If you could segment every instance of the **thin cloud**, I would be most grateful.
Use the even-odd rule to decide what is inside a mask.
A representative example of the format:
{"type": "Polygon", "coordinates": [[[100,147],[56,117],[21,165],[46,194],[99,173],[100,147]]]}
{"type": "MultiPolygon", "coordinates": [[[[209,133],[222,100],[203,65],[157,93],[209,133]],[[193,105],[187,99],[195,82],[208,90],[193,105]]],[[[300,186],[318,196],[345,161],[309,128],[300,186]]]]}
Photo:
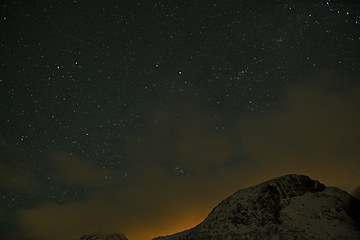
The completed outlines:
{"type": "Polygon", "coordinates": [[[0,188],[15,190],[28,191],[32,190],[37,187],[37,183],[33,177],[30,171],[21,166],[8,164],[0,161],[0,188]]]}
{"type": "Polygon", "coordinates": [[[116,177],[113,171],[105,169],[101,169],[93,166],[89,164],[85,161],[79,156],[62,151],[54,151],[51,155],[55,165],[56,169],[59,174],[57,174],[57,179],[65,183],[85,187],[99,187],[107,185],[109,181],[113,181],[116,177]]]}
{"type": "Polygon", "coordinates": [[[20,210],[17,215],[20,229],[29,236],[36,236],[53,240],[78,237],[95,231],[125,233],[130,240],[142,240],[183,230],[191,227],[202,221],[215,205],[238,190],[284,174],[293,173],[305,174],[330,186],[336,186],[352,193],[360,181],[359,145],[360,127],[359,89],[354,89],[346,92],[334,90],[319,92],[316,84],[309,82],[291,86],[285,92],[279,108],[260,115],[234,115],[235,120],[233,125],[222,131],[217,130],[215,112],[208,111],[198,102],[169,105],[167,110],[161,108],[149,114],[149,130],[139,138],[129,136],[129,140],[124,148],[128,149],[127,160],[132,163],[129,177],[133,183],[128,191],[117,187],[122,184],[122,177],[116,175],[115,171],[101,169],[91,166],[83,159],[64,152],[55,152],[53,156],[57,168],[62,174],[58,176],[61,181],[78,186],[93,187],[86,200],[63,205],[47,203],[36,208],[20,210]],[[228,162],[237,157],[236,167],[229,167],[228,162]]]}
{"type": "MultiPolygon", "coordinates": [[[[358,160],[360,155],[360,123],[359,89],[350,90],[346,92],[331,90],[321,92],[317,90],[317,84],[311,83],[305,83],[297,85],[293,85],[286,92],[284,100],[280,108],[260,118],[249,116],[239,120],[238,132],[241,139],[239,147],[262,167],[273,173],[292,172],[307,174],[329,185],[340,187],[350,192],[358,185],[360,173],[360,164],[358,160]]],[[[326,80],[321,79],[311,79],[322,82],[326,80]]]]}

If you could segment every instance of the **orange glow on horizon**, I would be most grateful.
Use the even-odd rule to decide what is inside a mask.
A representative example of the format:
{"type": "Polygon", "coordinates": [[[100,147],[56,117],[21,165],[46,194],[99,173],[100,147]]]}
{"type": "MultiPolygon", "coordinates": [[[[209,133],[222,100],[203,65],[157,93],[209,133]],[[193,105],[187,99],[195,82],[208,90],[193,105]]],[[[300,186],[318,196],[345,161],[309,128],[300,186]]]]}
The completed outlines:
{"type": "Polygon", "coordinates": [[[194,227],[203,221],[205,219],[202,217],[195,217],[195,213],[194,216],[188,216],[188,217],[181,220],[174,225],[169,226],[164,229],[164,230],[160,232],[160,236],[162,236],[171,235],[194,227]]]}
{"type": "Polygon", "coordinates": [[[152,226],[138,229],[133,229],[126,234],[126,237],[130,240],[150,240],[157,237],[162,236],[170,235],[187,230],[194,227],[203,221],[206,216],[200,216],[200,213],[193,212],[187,215],[182,218],[176,219],[172,221],[167,221],[168,225],[163,226],[159,227],[152,226]]]}

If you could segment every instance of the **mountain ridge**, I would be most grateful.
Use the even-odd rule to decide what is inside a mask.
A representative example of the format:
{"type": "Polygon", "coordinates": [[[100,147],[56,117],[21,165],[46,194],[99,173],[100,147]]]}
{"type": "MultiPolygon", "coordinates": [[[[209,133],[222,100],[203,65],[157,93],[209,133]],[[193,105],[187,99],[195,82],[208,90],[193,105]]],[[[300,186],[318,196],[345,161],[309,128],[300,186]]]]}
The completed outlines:
{"type": "Polygon", "coordinates": [[[360,201],[338,188],[326,186],[318,181],[303,175],[289,174],[243,189],[239,190],[219,203],[202,222],[193,228],[172,235],[157,237],[152,240],[206,240],[265,239],[307,239],[311,238],[322,239],[360,239],[360,201]]]}

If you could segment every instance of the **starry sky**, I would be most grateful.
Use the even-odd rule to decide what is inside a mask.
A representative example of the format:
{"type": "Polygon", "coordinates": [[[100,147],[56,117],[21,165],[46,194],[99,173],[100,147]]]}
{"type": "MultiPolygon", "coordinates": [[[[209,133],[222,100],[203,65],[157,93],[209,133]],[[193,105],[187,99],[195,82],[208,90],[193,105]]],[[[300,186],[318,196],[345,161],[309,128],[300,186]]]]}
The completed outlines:
{"type": "Polygon", "coordinates": [[[0,75],[0,238],[24,240],[34,236],[46,240],[68,240],[96,232],[123,233],[131,240],[149,240],[155,236],[171,234],[195,226],[222,200],[240,189],[289,173],[305,174],[327,185],[339,187],[355,196],[360,197],[360,6],[356,1],[228,1],[169,1],[108,1],[83,0],[73,1],[6,1],[1,2],[0,31],[1,66],[0,75]]]}

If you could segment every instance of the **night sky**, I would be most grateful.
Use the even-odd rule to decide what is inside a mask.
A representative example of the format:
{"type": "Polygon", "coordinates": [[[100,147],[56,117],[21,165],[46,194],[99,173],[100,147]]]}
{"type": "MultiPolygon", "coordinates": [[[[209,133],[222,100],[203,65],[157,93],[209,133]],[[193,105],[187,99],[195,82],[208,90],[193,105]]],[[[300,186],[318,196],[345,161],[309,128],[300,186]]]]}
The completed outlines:
{"type": "Polygon", "coordinates": [[[360,196],[360,6],[356,1],[150,1],[29,1],[1,1],[0,32],[1,65],[0,76],[0,239],[21,240],[37,237],[43,240],[68,240],[96,232],[123,233],[131,240],[149,240],[155,236],[171,234],[195,226],[222,200],[240,189],[289,173],[305,174],[327,185],[339,187],[355,196],[360,196]]]}

